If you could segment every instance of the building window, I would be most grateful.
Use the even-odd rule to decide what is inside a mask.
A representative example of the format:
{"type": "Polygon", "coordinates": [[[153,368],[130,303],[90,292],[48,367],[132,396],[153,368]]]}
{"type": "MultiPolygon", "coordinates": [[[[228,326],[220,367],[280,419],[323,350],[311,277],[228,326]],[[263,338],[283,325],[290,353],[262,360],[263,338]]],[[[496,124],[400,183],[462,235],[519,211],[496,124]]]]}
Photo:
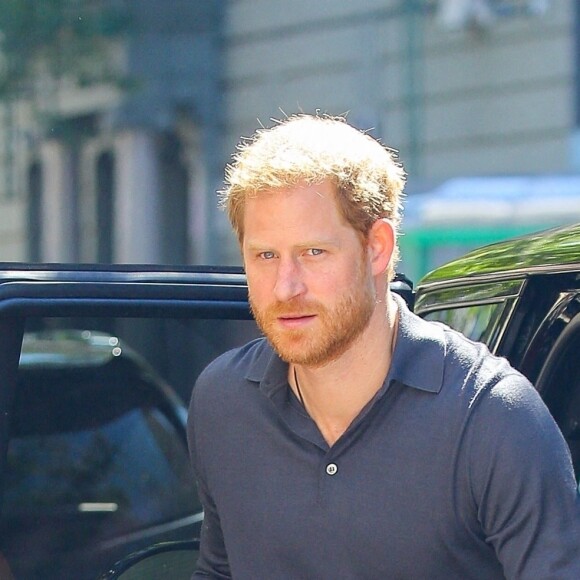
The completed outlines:
{"type": "Polygon", "coordinates": [[[114,258],[114,198],[115,182],[114,178],[115,164],[115,160],[112,152],[104,152],[98,157],[96,170],[97,192],[97,263],[112,263],[114,258]]]}
{"type": "Polygon", "coordinates": [[[165,134],[161,140],[160,147],[160,173],[162,230],[163,234],[162,259],[163,263],[176,265],[189,263],[190,254],[189,250],[188,223],[189,208],[188,191],[190,178],[188,169],[183,159],[184,155],[183,146],[180,140],[174,134],[165,134]]]}
{"type": "Polygon", "coordinates": [[[32,262],[38,262],[42,261],[41,249],[42,231],[42,200],[43,178],[42,166],[39,161],[35,161],[29,166],[27,179],[28,183],[28,198],[27,211],[28,233],[28,259],[32,262]]]}

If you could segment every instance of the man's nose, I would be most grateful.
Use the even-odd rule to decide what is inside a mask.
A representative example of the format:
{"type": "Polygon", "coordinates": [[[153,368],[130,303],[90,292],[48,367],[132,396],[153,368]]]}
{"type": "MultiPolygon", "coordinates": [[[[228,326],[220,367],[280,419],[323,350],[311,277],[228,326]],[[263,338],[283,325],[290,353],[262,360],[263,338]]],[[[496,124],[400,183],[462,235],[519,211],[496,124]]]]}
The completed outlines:
{"type": "Polygon", "coordinates": [[[289,258],[290,259],[281,259],[278,268],[276,282],[274,290],[276,299],[281,302],[286,302],[304,293],[306,288],[303,278],[303,272],[297,260],[289,258]]]}

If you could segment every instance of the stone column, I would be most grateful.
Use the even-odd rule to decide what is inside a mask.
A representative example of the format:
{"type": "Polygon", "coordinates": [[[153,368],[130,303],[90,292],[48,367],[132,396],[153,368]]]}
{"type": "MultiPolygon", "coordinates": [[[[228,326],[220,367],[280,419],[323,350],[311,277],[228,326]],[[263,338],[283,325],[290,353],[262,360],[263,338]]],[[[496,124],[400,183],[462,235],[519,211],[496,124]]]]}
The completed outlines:
{"type": "Polygon", "coordinates": [[[75,168],[76,156],[72,148],[53,138],[41,144],[41,154],[43,173],[43,187],[41,209],[42,228],[40,253],[42,261],[49,262],[78,262],[78,225],[75,168]]]}
{"type": "Polygon", "coordinates": [[[200,131],[191,125],[181,127],[179,133],[185,148],[185,159],[190,177],[188,191],[189,208],[188,225],[188,232],[189,254],[193,263],[198,264],[208,264],[208,258],[208,223],[207,172],[204,162],[200,131]]]}
{"type": "Polygon", "coordinates": [[[115,243],[113,260],[117,263],[159,263],[161,253],[161,240],[159,174],[157,149],[153,134],[140,129],[131,129],[119,134],[115,144],[116,158],[115,162],[116,172],[116,185],[114,215],[114,237],[115,243]]]}

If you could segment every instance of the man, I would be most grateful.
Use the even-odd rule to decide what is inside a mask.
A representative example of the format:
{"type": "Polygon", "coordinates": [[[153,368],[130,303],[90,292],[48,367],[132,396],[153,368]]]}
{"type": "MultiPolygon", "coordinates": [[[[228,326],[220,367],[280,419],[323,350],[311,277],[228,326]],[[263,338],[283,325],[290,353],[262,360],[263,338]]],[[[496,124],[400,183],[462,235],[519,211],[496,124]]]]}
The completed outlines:
{"type": "Polygon", "coordinates": [[[259,133],[239,151],[227,173],[223,202],[240,243],[248,280],[251,308],[265,337],[221,356],[203,372],[194,389],[189,418],[189,443],[205,513],[197,578],[274,579],[515,578],[580,579],[580,501],[566,444],[532,385],[504,361],[445,326],[420,320],[388,288],[397,258],[397,235],[404,175],[392,152],[340,119],[300,114],[259,133]]]}

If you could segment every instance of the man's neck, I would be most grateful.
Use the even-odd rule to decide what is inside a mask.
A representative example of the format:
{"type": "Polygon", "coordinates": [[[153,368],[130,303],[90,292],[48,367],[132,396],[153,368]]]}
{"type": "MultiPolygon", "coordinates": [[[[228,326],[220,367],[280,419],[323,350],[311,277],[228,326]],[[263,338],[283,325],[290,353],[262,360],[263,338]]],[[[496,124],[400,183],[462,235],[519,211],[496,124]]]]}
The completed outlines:
{"type": "Polygon", "coordinates": [[[289,379],[302,400],[305,408],[317,425],[328,444],[332,446],[342,435],[356,417],[381,387],[390,367],[396,335],[398,313],[396,303],[390,298],[385,302],[385,307],[376,309],[367,328],[341,357],[322,366],[317,367],[291,366],[289,379]],[[297,388],[295,378],[299,381],[297,388]]]}

